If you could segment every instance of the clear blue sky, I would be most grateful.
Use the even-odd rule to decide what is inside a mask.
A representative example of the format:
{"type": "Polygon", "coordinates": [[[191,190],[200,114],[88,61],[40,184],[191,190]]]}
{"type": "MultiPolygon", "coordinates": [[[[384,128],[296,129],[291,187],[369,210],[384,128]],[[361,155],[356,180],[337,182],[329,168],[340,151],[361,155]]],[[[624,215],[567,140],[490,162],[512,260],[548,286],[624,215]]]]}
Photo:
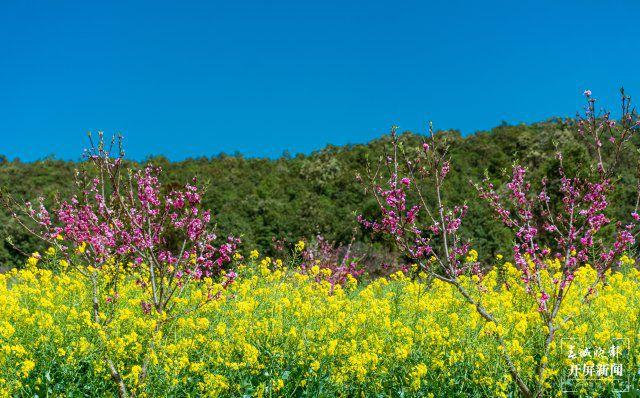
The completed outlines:
{"type": "Polygon", "coordinates": [[[158,153],[173,159],[238,151],[250,156],[278,156],[286,149],[295,154],[337,144],[365,142],[386,132],[393,123],[406,130],[421,131],[429,119],[439,128],[457,128],[466,134],[498,125],[502,120],[512,123],[539,121],[552,116],[573,116],[582,104],[581,92],[588,87],[605,103],[616,107],[617,88],[622,84],[640,99],[639,2],[567,1],[506,2],[350,1],[150,1],[53,1],[1,0],[0,5],[0,154],[29,161],[49,155],[67,159],[79,158],[88,131],[123,132],[129,157],[140,159],[158,153]]]}

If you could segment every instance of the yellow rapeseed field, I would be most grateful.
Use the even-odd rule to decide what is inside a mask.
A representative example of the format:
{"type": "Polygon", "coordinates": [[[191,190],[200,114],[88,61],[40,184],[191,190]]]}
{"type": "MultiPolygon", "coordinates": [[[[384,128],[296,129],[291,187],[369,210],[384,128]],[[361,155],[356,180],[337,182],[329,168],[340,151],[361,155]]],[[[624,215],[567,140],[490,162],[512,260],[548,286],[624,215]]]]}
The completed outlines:
{"type": "MultiPolygon", "coordinates": [[[[495,334],[502,334],[508,351],[525,378],[533,378],[543,334],[537,303],[522,291],[519,273],[511,264],[498,260],[495,268],[483,278],[463,280],[500,322],[486,324],[451,286],[417,273],[413,278],[400,273],[366,283],[350,280],[346,285],[333,288],[326,282],[317,282],[317,274],[330,272],[315,267],[306,273],[283,266],[281,261],[261,257],[255,252],[238,269],[238,279],[213,302],[191,312],[203,299],[201,290],[194,289],[178,305],[185,306],[179,318],[169,319],[145,313],[141,306],[141,291],[133,276],[123,280],[118,305],[100,316],[113,319],[106,330],[94,324],[87,282],[75,270],[55,271],[39,267],[38,261],[31,261],[26,268],[0,275],[0,396],[115,396],[115,391],[101,353],[108,351],[136,396],[315,397],[384,397],[517,396],[517,391],[500,356],[495,334]],[[151,344],[153,348],[147,377],[142,386],[137,382],[144,351],[151,344]],[[150,340],[157,322],[167,323],[166,335],[150,340]]],[[[615,338],[627,339],[631,353],[638,352],[640,297],[640,274],[627,259],[621,270],[610,275],[589,303],[582,303],[581,293],[596,275],[589,267],[580,270],[559,319],[565,319],[552,346],[546,377],[551,396],[562,396],[562,382],[571,368],[561,341],[570,338],[605,347],[615,338]]],[[[617,388],[610,377],[595,381],[587,380],[572,385],[580,396],[602,396],[617,388]]],[[[625,377],[632,377],[639,358],[624,351],[625,377]]]]}

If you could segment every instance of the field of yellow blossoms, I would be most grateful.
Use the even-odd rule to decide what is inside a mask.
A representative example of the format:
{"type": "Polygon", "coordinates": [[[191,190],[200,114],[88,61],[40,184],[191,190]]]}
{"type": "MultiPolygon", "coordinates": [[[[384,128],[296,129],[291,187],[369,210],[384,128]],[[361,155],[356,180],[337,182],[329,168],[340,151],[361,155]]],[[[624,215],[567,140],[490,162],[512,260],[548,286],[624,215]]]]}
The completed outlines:
{"type": "MultiPolygon", "coordinates": [[[[180,317],[171,321],[163,339],[156,335],[147,376],[143,385],[137,383],[142,355],[157,322],[165,321],[141,310],[140,290],[133,279],[124,280],[118,307],[110,315],[113,319],[107,332],[98,328],[91,318],[87,283],[73,271],[61,272],[42,268],[33,260],[23,269],[0,275],[0,396],[48,397],[114,396],[114,389],[101,353],[107,350],[137,396],[286,397],[386,397],[517,396],[517,391],[497,350],[495,334],[503,335],[509,353],[525,377],[534,377],[535,347],[541,344],[542,329],[537,306],[520,288],[519,273],[510,263],[496,260],[496,267],[483,279],[464,280],[500,321],[500,325],[485,323],[451,286],[419,274],[412,278],[401,273],[368,282],[349,281],[334,288],[317,277],[330,271],[313,268],[306,273],[255,253],[238,266],[238,279],[220,297],[192,314],[183,310],[180,317]]],[[[548,358],[549,366],[545,373],[551,396],[564,396],[563,378],[570,372],[570,362],[560,342],[568,338],[606,347],[613,338],[628,341],[623,367],[632,384],[637,373],[638,353],[640,297],[640,274],[629,259],[619,272],[612,273],[588,305],[580,304],[579,293],[594,276],[590,268],[580,270],[561,318],[566,319],[548,358]]],[[[573,383],[574,396],[610,396],[616,384],[606,378],[597,382],[586,380],[573,383]]],[[[202,301],[202,293],[196,289],[179,305],[187,306],[202,301]]]]}

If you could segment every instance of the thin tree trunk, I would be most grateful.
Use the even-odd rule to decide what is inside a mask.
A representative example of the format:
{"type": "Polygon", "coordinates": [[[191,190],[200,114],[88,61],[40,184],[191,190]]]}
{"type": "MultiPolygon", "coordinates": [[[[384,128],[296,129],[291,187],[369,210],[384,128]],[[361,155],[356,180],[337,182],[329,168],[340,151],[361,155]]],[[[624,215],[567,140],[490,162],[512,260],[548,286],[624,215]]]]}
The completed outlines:
{"type": "MultiPolygon", "coordinates": [[[[111,376],[112,380],[117,384],[118,388],[118,394],[119,398],[129,398],[129,393],[127,388],[121,375],[118,371],[114,363],[107,355],[105,350],[104,359],[109,369],[111,376]]],[[[94,273],[91,277],[92,287],[93,285],[92,303],[94,320],[98,325],[100,322],[99,312],[98,289],[97,277],[94,273]]]]}
{"type": "MultiPolygon", "coordinates": [[[[510,374],[517,385],[523,397],[528,398],[533,398],[534,396],[520,375],[512,359],[507,351],[504,339],[500,335],[496,335],[496,339],[503,348],[502,353],[503,358],[507,364],[510,374]]],[[[486,320],[486,321],[496,323],[495,319],[480,303],[475,301],[461,285],[456,281],[453,283],[461,294],[463,295],[467,302],[473,305],[480,316],[486,320]]]]}

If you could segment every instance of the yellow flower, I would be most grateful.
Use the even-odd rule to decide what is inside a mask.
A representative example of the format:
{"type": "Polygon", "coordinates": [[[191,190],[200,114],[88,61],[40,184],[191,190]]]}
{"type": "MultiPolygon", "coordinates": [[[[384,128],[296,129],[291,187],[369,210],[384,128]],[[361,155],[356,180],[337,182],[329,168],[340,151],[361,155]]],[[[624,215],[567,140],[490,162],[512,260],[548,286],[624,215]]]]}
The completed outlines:
{"type": "Polygon", "coordinates": [[[276,392],[282,389],[284,386],[285,385],[284,380],[280,379],[278,379],[274,384],[274,391],[276,391],[276,392]]]}
{"type": "Polygon", "coordinates": [[[476,250],[472,249],[468,252],[468,253],[465,259],[466,263],[475,262],[478,260],[478,253],[476,250]]]}
{"type": "Polygon", "coordinates": [[[295,249],[298,253],[299,252],[303,251],[305,247],[305,242],[301,240],[295,244],[295,249]]]}
{"type": "Polygon", "coordinates": [[[138,380],[141,372],[142,370],[141,366],[137,365],[133,365],[135,366],[132,366],[129,376],[130,379],[135,383],[137,383],[138,380]]]}
{"type": "Polygon", "coordinates": [[[412,389],[416,390],[420,389],[422,379],[426,376],[428,372],[428,368],[427,367],[424,363],[420,363],[414,367],[411,373],[412,381],[411,380],[411,385],[412,389]]]}
{"type": "Polygon", "coordinates": [[[20,372],[23,378],[27,378],[32,370],[35,368],[35,364],[36,363],[31,360],[25,360],[22,364],[20,368],[20,372]]]}
{"type": "Polygon", "coordinates": [[[620,264],[623,265],[633,266],[634,265],[636,261],[632,258],[626,255],[623,255],[620,259],[620,264]]]}
{"type": "Polygon", "coordinates": [[[257,259],[259,256],[259,252],[256,250],[252,250],[250,253],[250,259],[257,259]]]}
{"type": "Polygon", "coordinates": [[[86,242],[82,242],[76,249],[77,252],[81,254],[85,252],[86,250],[87,243],[86,242]]]}
{"type": "Polygon", "coordinates": [[[34,252],[28,259],[27,261],[27,265],[31,267],[35,267],[38,263],[41,257],[41,256],[38,252],[34,252]]]}
{"type": "MultiPolygon", "coordinates": [[[[144,390],[136,385],[145,357],[158,380],[156,396],[164,396],[185,387],[198,389],[192,394],[205,397],[236,396],[243,380],[261,380],[252,387],[254,396],[294,396],[305,386],[323,384],[332,391],[343,391],[357,382],[363,396],[374,396],[400,382],[407,396],[436,396],[439,389],[460,393],[450,381],[467,377],[470,392],[482,390],[485,396],[505,397],[517,394],[504,363],[498,359],[506,352],[528,380],[536,375],[541,359],[547,362],[543,377],[547,387],[546,395],[553,396],[559,386],[555,380],[568,373],[565,338],[604,348],[607,353],[613,339],[625,339],[630,346],[625,349],[625,367],[638,360],[637,308],[640,301],[640,272],[630,266],[606,274],[606,284],[599,285],[588,306],[583,304],[583,295],[598,274],[592,267],[578,270],[559,313],[555,341],[544,356],[535,341],[543,341],[548,330],[541,319],[536,298],[521,282],[523,273],[510,263],[482,275],[482,285],[472,284],[472,277],[461,278],[462,285],[494,316],[495,322],[487,323],[454,287],[437,279],[426,281],[399,273],[358,284],[352,276],[345,276],[345,285],[332,285],[321,276],[331,274],[316,264],[305,273],[272,266],[268,259],[264,267],[247,268],[225,290],[213,277],[193,282],[175,300],[175,312],[146,314],[141,307],[151,301],[152,291],[139,288],[139,275],[128,275],[119,280],[117,305],[103,305],[107,296],[114,297],[111,272],[95,271],[100,283],[100,320],[110,319],[108,326],[94,321],[90,299],[92,282],[82,275],[90,270],[67,266],[65,273],[32,267],[0,274],[0,398],[20,395],[22,391],[38,391],[39,364],[54,360],[62,367],[77,368],[80,361],[89,361],[87,378],[108,376],[109,369],[98,354],[105,349],[122,371],[128,387],[142,397],[144,390]],[[203,305],[209,295],[217,297],[203,305]]],[[[552,291],[557,265],[555,260],[549,260],[539,282],[546,291],[552,291]]],[[[611,384],[587,383],[579,396],[601,396],[611,384]]],[[[62,372],[59,383],[68,382],[62,372]]],[[[34,263],[40,259],[34,252],[34,263]]],[[[330,278],[342,276],[337,272],[330,278]]]]}

